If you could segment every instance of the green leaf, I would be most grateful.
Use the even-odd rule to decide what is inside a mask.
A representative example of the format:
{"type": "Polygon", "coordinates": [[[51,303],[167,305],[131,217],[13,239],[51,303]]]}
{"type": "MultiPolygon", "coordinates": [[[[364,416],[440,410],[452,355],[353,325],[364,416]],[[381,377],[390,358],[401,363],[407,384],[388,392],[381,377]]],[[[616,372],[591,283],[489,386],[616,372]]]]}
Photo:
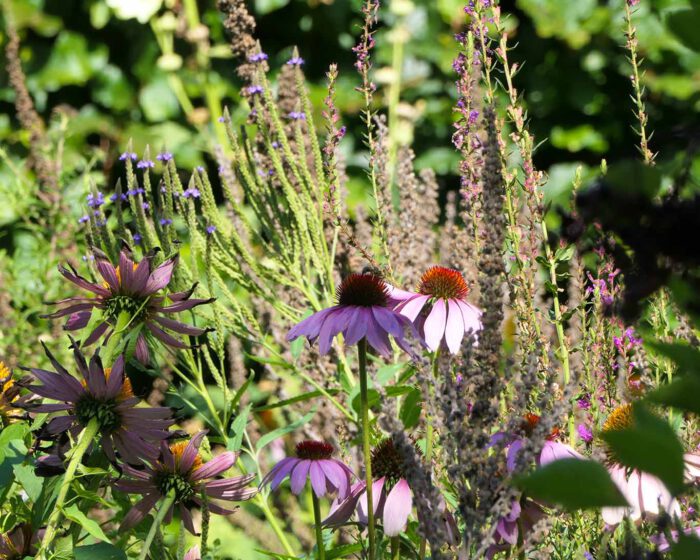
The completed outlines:
{"type": "Polygon", "coordinates": [[[568,245],[565,247],[561,247],[557,249],[554,257],[555,261],[562,263],[563,262],[568,262],[573,257],[575,250],[575,245],[568,245]]]}
{"type": "Polygon", "coordinates": [[[122,550],[113,545],[106,543],[97,544],[86,546],[76,547],[74,551],[75,556],[75,560],[126,560],[127,558],[126,553],[122,550]]]}
{"type": "Polygon", "coordinates": [[[700,377],[693,375],[679,377],[670,384],[663,385],[646,396],[647,400],[659,404],[700,415],[700,377]]]}
{"type": "Polygon", "coordinates": [[[164,74],[157,74],[151,82],[142,89],[139,95],[139,102],[147,119],[152,122],[161,122],[176,117],[180,112],[180,107],[178,101],[169,84],[167,78],[164,74]]]}
{"type": "Polygon", "coordinates": [[[290,0],[255,0],[255,4],[256,12],[260,15],[265,15],[272,12],[280,9],[284,7],[288,4],[290,0]]]}
{"type": "Polygon", "coordinates": [[[230,451],[238,451],[242,445],[242,441],[252,406],[250,403],[242,409],[232,422],[229,432],[229,436],[227,448],[230,451]]]}
{"type": "Polygon", "coordinates": [[[422,394],[418,389],[412,388],[406,396],[402,403],[399,416],[406,429],[409,429],[417,426],[419,421],[421,412],[422,394]]]}
{"type": "Polygon", "coordinates": [[[700,26],[700,9],[686,9],[669,13],[666,19],[666,24],[669,30],[687,47],[697,52],[700,52],[700,36],[697,31],[700,26]]]}
{"type": "Polygon", "coordinates": [[[656,476],[663,482],[672,494],[676,495],[682,491],[684,486],[684,471],[683,448],[674,431],[667,421],[658,417],[652,413],[640,403],[635,403],[633,412],[634,416],[634,425],[630,428],[619,430],[609,431],[601,436],[607,442],[617,459],[625,465],[656,476]]]}
{"type": "MultiPolygon", "coordinates": [[[[311,391],[294,397],[255,408],[254,411],[257,412],[274,409],[309,400],[322,396],[321,391],[311,391]]],[[[326,392],[332,396],[337,394],[339,390],[331,389],[326,392]]]]}
{"type": "Polygon", "coordinates": [[[516,486],[531,496],[549,503],[560,505],[568,510],[591,509],[609,506],[616,507],[628,505],[624,497],[614,483],[605,467],[593,460],[564,459],[553,462],[536,470],[531,474],[519,477],[515,481],[516,486]]]}
{"type": "Polygon", "coordinates": [[[315,407],[313,410],[301,418],[284,427],[279,428],[262,436],[258,441],[256,447],[257,452],[276,439],[296,430],[310,421],[313,417],[316,411],[315,407]]]}
{"type": "Polygon", "coordinates": [[[105,535],[100,526],[97,522],[87,517],[79,508],[77,504],[73,504],[73,505],[63,508],[64,516],[79,525],[89,534],[99,540],[104,541],[109,541],[109,538],[105,535]]]}
{"type": "Polygon", "coordinates": [[[32,502],[36,502],[40,497],[44,479],[35,475],[33,466],[24,464],[16,464],[13,469],[15,477],[25,491],[32,502]]]}
{"type": "Polygon", "coordinates": [[[671,556],[672,560],[697,560],[700,556],[700,541],[696,538],[682,534],[678,536],[678,541],[674,543],[671,549],[671,556]]]}
{"type": "Polygon", "coordinates": [[[678,373],[683,374],[687,373],[700,376],[700,351],[684,343],[667,343],[659,341],[646,341],[645,345],[673,361],[676,365],[678,369],[678,373]]]}

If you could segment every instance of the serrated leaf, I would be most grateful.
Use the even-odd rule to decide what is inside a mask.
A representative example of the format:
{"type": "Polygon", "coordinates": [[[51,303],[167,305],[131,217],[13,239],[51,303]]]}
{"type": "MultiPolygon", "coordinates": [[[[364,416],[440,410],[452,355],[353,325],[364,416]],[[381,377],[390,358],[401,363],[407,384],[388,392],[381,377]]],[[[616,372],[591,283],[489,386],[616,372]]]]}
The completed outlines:
{"type": "Polygon", "coordinates": [[[593,509],[609,506],[613,507],[628,506],[627,502],[603,465],[591,460],[563,459],[551,463],[515,480],[516,486],[531,496],[545,502],[558,505],[568,510],[593,509]]]}
{"type": "Polygon", "coordinates": [[[104,541],[109,541],[108,537],[106,536],[97,522],[87,517],[79,508],[75,503],[73,505],[63,508],[63,512],[65,517],[78,524],[89,534],[99,540],[104,541]]]}
{"type": "Polygon", "coordinates": [[[659,478],[666,486],[672,494],[676,495],[682,491],[684,486],[684,471],[683,448],[674,431],[667,421],[656,416],[639,403],[635,403],[633,412],[634,416],[634,425],[630,428],[605,432],[601,437],[607,442],[618,460],[626,466],[651,474],[659,478]]]}
{"type": "Polygon", "coordinates": [[[315,407],[313,410],[301,418],[284,427],[279,428],[262,436],[257,442],[256,447],[257,452],[276,439],[296,430],[310,421],[313,417],[316,411],[315,407]]]}

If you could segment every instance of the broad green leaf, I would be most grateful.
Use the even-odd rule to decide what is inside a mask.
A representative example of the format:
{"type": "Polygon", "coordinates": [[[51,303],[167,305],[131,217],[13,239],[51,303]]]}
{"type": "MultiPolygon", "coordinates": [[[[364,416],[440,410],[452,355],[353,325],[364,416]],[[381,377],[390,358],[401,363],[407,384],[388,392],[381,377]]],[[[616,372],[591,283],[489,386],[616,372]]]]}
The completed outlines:
{"type": "Polygon", "coordinates": [[[609,506],[624,506],[628,505],[624,497],[612,480],[608,472],[603,465],[592,460],[562,459],[551,463],[534,471],[531,474],[516,478],[515,485],[531,496],[543,501],[561,506],[568,510],[591,509],[609,506]]]}
{"type": "Polygon", "coordinates": [[[41,494],[43,483],[45,479],[35,475],[33,466],[25,464],[16,464],[13,469],[15,477],[25,491],[32,502],[36,502],[41,494]]]}
{"type": "Polygon", "coordinates": [[[96,521],[89,518],[79,509],[78,505],[74,504],[73,505],[63,508],[64,516],[79,525],[89,534],[99,540],[104,541],[109,541],[109,538],[105,535],[100,526],[96,521]]]}
{"type": "Polygon", "coordinates": [[[248,421],[252,405],[248,404],[241,410],[232,423],[229,432],[229,436],[227,448],[230,451],[238,451],[241,447],[246,425],[248,421]]]}
{"type": "Polygon", "coordinates": [[[672,560],[697,560],[700,556],[700,541],[696,538],[681,534],[676,543],[674,543],[671,549],[671,556],[672,560]]]}
{"type": "Polygon", "coordinates": [[[700,375],[700,351],[684,343],[667,343],[659,341],[646,341],[645,345],[673,361],[678,368],[678,373],[683,374],[689,373],[696,375],[700,375]]]}
{"type": "Polygon", "coordinates": [[[678,409],[700,415],[700,376],[689,375],[676,378],[671,384],[663,385],[646,396],[649,401],[678,409]]]}
{"type": "Polygon", "coordinates": [[[634,407],[634,425],[630,428],[603,433],[602,438],[606,441],[618,459],[625,465],[648,473],[658,477],[674,495],[682,491],[684,484],[683,480],[684,472],[683,447],[672,428],[667,421],[656,416],[638,402],[634,407]]]}
{"type": "Polygon", "coordinates": [[[76,547],[74,551],[75,556],[75,560],[126,560],[127,558],[126,553],[122,550],[113,545],[106,543],[100,543],[92,545],[76,547]]]}
{"type": "Polygon", "coordinates": [[[666,21],[667,26],[672,33],[687,47],[697,52],[700,52],[700,36],[697,31],[700,26],[700,9],[691,9],[675,11],[668,14],[666,21]]]}
{"type": "Polygon", "coordinates": [[[421,412],[422,394],[418,389],[412,388],[411,392],[407,394],[401,405],[400,418],[407,430],[417,426],[419,421],[421,412]]]}
{"type": "Polygon", "coordinates": [[[284,427],[272,431],[262,436],[258,441],[256,447],[257,452],[276,439],[296,430],[310,421],[313,417],[316,411],[315,407],[313,410],[301,418],[284,427]]]}

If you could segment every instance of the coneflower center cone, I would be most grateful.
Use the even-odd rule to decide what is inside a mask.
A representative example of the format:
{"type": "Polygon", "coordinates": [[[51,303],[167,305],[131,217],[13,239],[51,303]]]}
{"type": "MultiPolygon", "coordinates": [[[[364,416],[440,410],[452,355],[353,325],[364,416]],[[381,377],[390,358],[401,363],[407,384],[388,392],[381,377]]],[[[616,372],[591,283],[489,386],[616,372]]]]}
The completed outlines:
{"type": "Polygon", "coordinates": [[[337,289],[337,298],[339,305],[370,307],[377,306],[386,307],[388,303],[388,287],[382,278],[370,273],[353,273],[346,277],[337,289]]]}
{"type": "Polygon", "coordinates": [[[463,299],[469,294],[469,289],[465,280],[461,273],[455,270],[449,268],[438,266],[433,266],[426,271],[422,276],[418,288],[418,292],[424,295],[427,295],[442,299],[463,299]]]}
{"type": "MultiPolygon", "coordinates": [[[[372,451],[371,461],[373,477],[377,479],[384,477],[386,482],[387,488],[391,488],[397,482],[402,478],[407,479],[403,459],[391,438],[386,438],[379,443],[372,451]]],[[[416,447],[416,451],[420,454],[420,450],[416,447]]]]}
{"type": "Polygon", "coordinates": [[[333,449],[332,445],[322,441],[306,440],[296,444],[296,454],[299,459],[318,460],[330,459],[332,455],[333,449]]]}
{"type": "MultiPolygon", "coordinates": [[[[618,431],[628,429],[632,427],[634,423],[633,408],[631,404],[624,404],[616,408],[611,412],[603,425],[602,432],[603,435],[610,432],[618,431]]],[[[605,449],[608,461],[612,464],[621,465],[622,463],[610,446],[606,445],[605,449]]]]}

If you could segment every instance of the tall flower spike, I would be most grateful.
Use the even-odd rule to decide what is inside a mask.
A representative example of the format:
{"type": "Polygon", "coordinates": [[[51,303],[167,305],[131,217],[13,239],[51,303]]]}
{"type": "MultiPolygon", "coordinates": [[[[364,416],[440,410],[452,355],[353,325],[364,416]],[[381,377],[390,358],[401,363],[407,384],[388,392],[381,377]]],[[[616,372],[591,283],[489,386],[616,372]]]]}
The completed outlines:
{"type": "Polygon", "coordinates": [[[333,447],[329,444],[321,441],[305,440],[296,445],[296,457],[287,457],[283,459],[263,478],[261,485],[270,484],[271,489],[275,490],[286,477],[290,478],[292,492],[298,496],[306,485],[307,480],[310,480],[313,491],[319,499],[329,493],[337,493],[338,498],[344,499],[348,494],[353,476],[351,469],[339,460],[332,458],[333,447]]]}
{"type": "Polygon", "coordinates": [[[390,290],[382,278],[370,273],[363,274],[355,273],[350,275],[342,282],[337,291],[338,304],[315,313],[294,326],[287,335],[287,340],[292,341],[301,336],[305,336],[311,344],[319,340],[319,352],[323,355],[329,352],[333,338],[342,332],[347,346],[353,346],[363,339],[380,354],[387,357],[391,355],[389,335],[393,337],[397,344],[408,353],[413,353],[405,338],[405,331],[409,330],[416,334],[410,321],[388,307],[390,290]]]}
{"type": "Polygon", "coordinates": [[[396,310],[414,323],[431,351],[437,351],[444,342],[451,353],[455,354],[459,352],[462,340],[465,334],[470,332],[475,335],[481,330],[481,311],[466,300],[469,289],[461,273],[455,270],[440,266],[433,266],[424,273],[419,284],[417,293],[405,291],[392,287],[389,293],[390,300],[396,310]]]}
{"type": "Polygon", "coordinates": [[[224,452],[207,462],[203,462],[198,450],[206,432],[202,430],[187,442],[179,442],[169,446],[165,442],[161,443],[161,452],[157,461],[140,471],[125,465],[124,470],[125,477],[115,483],[115,487],[123,492],[142,495],[142,500],[132,507],[123,519],[120,530],[124,531],[136,526],[160,500],[172,492],[176,499],[164,519],[167,524],[172,518],[173,510],[176,505],[187,530],[196,535],[191,511],[194,506],[202,506],[202,496],[207,496],[207,508],[211,513],[226,515],[233,513],[233,509],[226,508],[208,500],[244,501],[253,497],[257,492],[257,488],[246,486],[255,477],[255,473],[223,479],[214,479],[233,466],[239,454],[231,452],[224,452]]]}
{"type": "MultiPolygon", "coordinates": [[[[28,390],[37,395],[57,402],[25,405],[33,412],[57,413],[45,426],[40,439],[59,440],[62,434],[69,433],[74,442],[91,420],[96,419],[102,449],[112,462],[116,462],[118,452],[122,461],[137,465],[158,456],[158,443],[170,436],[168,429],[174,422],[169,408],[161,407],[139,408],[140,399],[134,396],[130,382],[124,371],[124,358],[121,354],[110,368],[104,368],[97,352],[88,363],[75,343],[73,350],[76,367],[80,375],[79,379],[70,374],[44,346],[44,350],[55,371],[33,368],[27,369],[31,374],[24,382],[28,390]],[[27,384],[35,379],[39,381],[40,385],[27,384]]],[[[48,464],[57,467],[56,460],[51,460],[48,464]]]]}
{"type": "Polygon", "coordinates": [[[96,253],[96,266],[104,281],[100,284],[89,281],[82,277],[72,268],[58,267],[61,274],[71,282],[94,295],[68,298],[54,303],[63,308],[45,317],[56,318],[68,316],[64,329],[74,331],[85,328],[89,323],[94,312],[98,310],[102,313],[101,320],[82,342],[82,346],[89,346],[101,338],[108,339],[113,333],[119,317],[124,313],[130,316],[129,330],[140,328],[135,344],[135,355],[140,362],[149,363],[147,335],[172,348],[190,348],[187,344],[167,331],[197,337],[207,330],[170,319],[169,315],[191,309],[199,305],[210,303],[214,299],[190,299],[196,285],[187,291],[181,292],[164,293],[169,284],[178,261],[177,256],[167,260],[157,267],[152,267],[152,255],[146,256],[139,262],[134,261],[129,250],[125,249],[120,252],[118,265],[114,267],[104,254],[96,253]]]}

